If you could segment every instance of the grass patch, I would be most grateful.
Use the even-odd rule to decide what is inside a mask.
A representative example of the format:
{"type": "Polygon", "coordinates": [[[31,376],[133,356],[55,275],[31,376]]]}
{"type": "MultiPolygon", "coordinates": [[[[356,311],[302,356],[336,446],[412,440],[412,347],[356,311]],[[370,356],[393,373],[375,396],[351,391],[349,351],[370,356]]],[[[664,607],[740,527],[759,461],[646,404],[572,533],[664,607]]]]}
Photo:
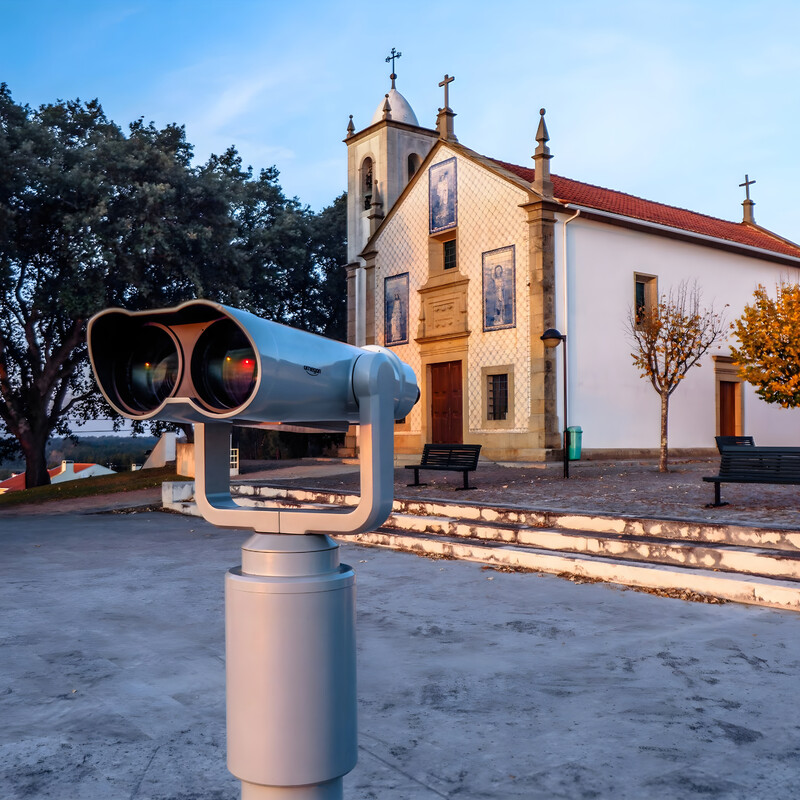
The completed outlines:
{"type": "Polygon", "coordinates": [[[7,493],[0,495],[0,509],[12,506],[31,503],[45,503],[60,500],[123,493],[138,490],[159,487],[164,481],[192,479],[177,475],[173,467],[163,467],[76,480],[7,493]]]}

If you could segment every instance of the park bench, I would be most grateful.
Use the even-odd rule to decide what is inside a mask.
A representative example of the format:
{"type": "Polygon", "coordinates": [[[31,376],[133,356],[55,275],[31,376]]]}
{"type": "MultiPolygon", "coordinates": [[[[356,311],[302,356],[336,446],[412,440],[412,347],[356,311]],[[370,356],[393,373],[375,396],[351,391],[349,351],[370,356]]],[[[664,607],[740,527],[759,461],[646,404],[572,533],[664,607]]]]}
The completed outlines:
{"type": "Polygon", "coordinates": [[[732,436],[716,436],[715,439],[719,451],[721,454],[723,448],[733,446],[755,446],[754,439],[752,436],[742,435],[734,435],[732,436]]]}
{"type": "Polygon", "coordinates": [[[463,473],[464,490],[472,488],[468,482],[468,472],[476,470],[481,449],[481,445],[465,444],[425,444],[423,451],[421,463],[413,465],[406,465],[406,469],[414,469],[414,483],[408,486],[414,486],[427,485],[419,483],[419,473],[420,469],[444,471],[454,471],[463,473]]]}
{"type": "Polygon", "coordinates": [[[720,453],[721,460],[719,474],[711,477],[703,477],[703,481],[715,483],[715,501],[710,507],[728,505],[720,501],[720,488],[722,483],[748,483],[800,485],[800,448],[790,447],[758,447],[751,445],[722,446],[720,453]]]}

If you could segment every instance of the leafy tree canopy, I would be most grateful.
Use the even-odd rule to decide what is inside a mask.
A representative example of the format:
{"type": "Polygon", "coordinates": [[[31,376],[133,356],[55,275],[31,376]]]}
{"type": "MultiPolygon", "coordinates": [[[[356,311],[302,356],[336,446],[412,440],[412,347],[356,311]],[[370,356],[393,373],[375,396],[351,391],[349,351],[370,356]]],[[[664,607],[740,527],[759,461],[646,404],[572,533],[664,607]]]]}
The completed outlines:
{"type": "Polygon", "coordinates": [[[793,408],[800,405],[800,285],[781,283],[776,288],[776,295],[774,299],[769,296],[764,286],[759,285],[755,291],[753,304],[745,306],[743,315],[733,323],[733,330],[740,343],[740,347],[732,347],[731,351],[743,377],[756,388],[756,393],[767,402],[778,404],[786,408],[793,408]]]}
{"type": "Polygon", "coordinates": [[[136,309],[171,305],[198,296],[251,309],[275,320],[330,334],[343,325],[343,308],[325,296],[340,280],[335,265],[345,261],[335,248],[345,239],[340,215],[341,198],[318,216],[283,196],[276,168],[264,169],[256,176],[243,167],[234,147],[200,166],[192,166],[192,149],[181,126],[172,124],[160,129],[139,119],[125,131],[106,117],[99,102],[61,101],[35,109],[15,103],[6,84],[0,84],[0,423],[0,458],[19,448],[26,459],[26,485],[48,483],[44,446],[53,432],[67,434],[70,419],[112,415],[100,399],[86,363],[85,325],[91,315],[110,305],[136,309]]]}

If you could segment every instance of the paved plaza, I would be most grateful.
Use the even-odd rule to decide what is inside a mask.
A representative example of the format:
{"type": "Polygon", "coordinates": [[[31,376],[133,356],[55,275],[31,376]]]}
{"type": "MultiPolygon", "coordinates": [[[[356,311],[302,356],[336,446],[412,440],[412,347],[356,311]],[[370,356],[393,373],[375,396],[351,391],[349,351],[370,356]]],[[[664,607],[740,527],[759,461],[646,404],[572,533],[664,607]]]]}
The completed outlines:
{"type": "MultiPolygon", "coordinates": [[[[577,584],[556,577],[491,571],[473,563],[429,560],[408,554],[342,544],[342,559],[356,568],[358,589],[360,763],[344,781],[347,800],[622,798],[795,798],[800,774],[800,725],[795,714],[800,658],[800,614],[731,604],[709,605],[662,598],[603,584],[577,584]]],[[[0,592],[3,608],[0,638],[0,797],[74,800],[234,800],[239,787],[225,767],[223,576],[237,562],[245,533],[217,530],[201,520],[153,512],[136,514],[0,515],[0,592]]]]}

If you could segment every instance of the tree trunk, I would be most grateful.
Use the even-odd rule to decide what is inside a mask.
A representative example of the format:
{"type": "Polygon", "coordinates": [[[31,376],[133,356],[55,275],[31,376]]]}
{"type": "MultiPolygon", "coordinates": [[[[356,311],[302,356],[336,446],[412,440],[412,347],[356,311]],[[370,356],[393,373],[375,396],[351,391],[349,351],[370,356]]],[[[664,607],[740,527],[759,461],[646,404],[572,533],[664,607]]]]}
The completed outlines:
{"type": "Polygon", "coordinates": [[[25,460],[25,489],[50,484],[50,477],[47,469],[46,450],[46,437],[39,442],[39,437],[31,436],[20,443],[25,460]]]}
{"type": "Polygon", "coordinates": [[[668,472],[668,415],[669,395],[666,391],[661,394],[661,415],[660,438],[660,447],[659,472],[668,472]]]}
{"type": "Polygon", "coordinates": [[[194,443],[194,428],[193,424],[189,423],[178,423],[177,427],[181,429],[181,430],[185,436],[188,443],[194,443]]]}

